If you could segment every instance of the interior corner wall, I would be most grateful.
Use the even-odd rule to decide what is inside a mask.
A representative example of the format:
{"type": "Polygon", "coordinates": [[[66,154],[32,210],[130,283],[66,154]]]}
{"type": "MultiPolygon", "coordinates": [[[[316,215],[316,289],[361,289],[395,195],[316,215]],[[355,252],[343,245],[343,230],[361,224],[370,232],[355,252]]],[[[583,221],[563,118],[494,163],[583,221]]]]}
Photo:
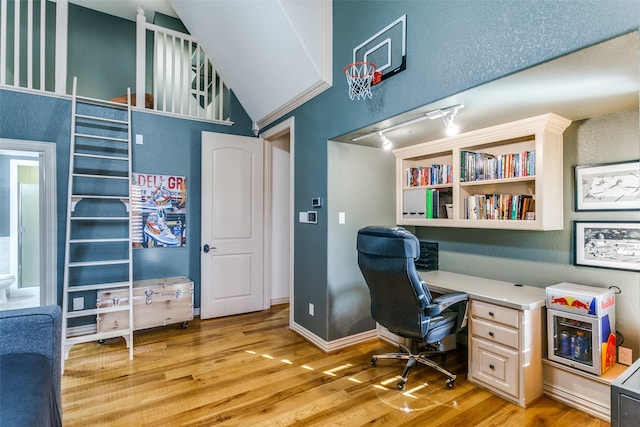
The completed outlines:
{"type": "MultiPolygon", "coordinates": [[[[460,0],[406,1],[402,0],[369,2],[345,0],[333,0],[333,86],[290,113],[296,120],[294,213],[309,210],[311,197],[325,197],[328,207],[332,205],[328,183],[328,162],[326,141],[335,137],[540,63],[630,31],[636,30],[640,25],[640,9],[634,0],[541,2],[537,0],[497,0],[474,2],[460,0]],[[373,88],[373,99],[362,101],[350,101],[342,68],[351,62],[353,48],[403,14],[407,14],[407,68],[373,88]]],[[[345,273],[327,262],[330,239],[328,210],[319,209],[317,226],[295,223],[293,320],[324,340],[345,328],[340,324],[345,320],[332,308],[337,299],[330,299],[329,277],[335,280],[345,273]],[[308,317],[308,304],[311,299],[317,302],[314,318],[308,317]]],[[[519,252],[525,243],[515,242],[515,250],[519,252]]]]}
{"type": "Polygon", "coordinates": [[[359,229],[368,225],[395,225],[395,156],[389,151],[375,148],[329,141],[327,146],[328,154],[328,193],[330,202],[327,206],[329,235],[328,242],[328,275],[329,317],[333,321],[329,324],[328,339],[331,340],[375,329],[376,325],[370,314],[370,300],[368,288],[357,265],[356,236],[359,229]],[[344,213],[344,224],[339,223],[339,213],[344,213]]]}

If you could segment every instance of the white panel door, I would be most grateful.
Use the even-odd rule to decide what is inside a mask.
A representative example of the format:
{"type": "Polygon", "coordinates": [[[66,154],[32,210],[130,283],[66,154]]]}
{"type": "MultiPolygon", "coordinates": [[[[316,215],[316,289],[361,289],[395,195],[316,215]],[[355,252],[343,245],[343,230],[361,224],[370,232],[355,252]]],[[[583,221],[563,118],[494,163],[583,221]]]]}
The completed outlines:
{"type": "Polygon", "coordinates": [[[202,136],[202,146],[201,275],[201,318],[211,318],[260,310],[264,308],[263,223],[263,139],[204,132],[202,136]]]}

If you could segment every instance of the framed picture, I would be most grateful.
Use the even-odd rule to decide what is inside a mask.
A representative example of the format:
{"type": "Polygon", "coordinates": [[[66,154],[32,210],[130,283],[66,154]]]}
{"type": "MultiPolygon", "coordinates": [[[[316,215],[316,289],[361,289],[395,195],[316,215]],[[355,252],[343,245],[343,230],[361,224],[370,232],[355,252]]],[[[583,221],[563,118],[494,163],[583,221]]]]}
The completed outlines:
{"type": "Polygon", "coordinates": [[[576,166],[575,173],[576,202],[575,207],[577,211],[602,210],[640,210],[640,161],[635,161],[588,166],[576,166]]]}
{"type": "Polygon", "coordinates": [[[578,266],[586,266],[635,271],[640,271],[640,221],[625,222],[607,221],[574,221],[574,228],[575,250],[574,264],[578,266]]]}

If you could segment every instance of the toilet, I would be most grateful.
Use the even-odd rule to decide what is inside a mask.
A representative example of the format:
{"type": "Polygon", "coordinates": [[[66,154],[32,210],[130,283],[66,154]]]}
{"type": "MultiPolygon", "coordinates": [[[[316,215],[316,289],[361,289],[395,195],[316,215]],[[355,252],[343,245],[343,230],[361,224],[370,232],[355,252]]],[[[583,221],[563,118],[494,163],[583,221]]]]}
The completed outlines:
{"type": "Polygon", "coordinates": [[[15,280],[15,276],[10,274],[0,274],[0,304],[6,302],[7,300],[7,290],[11,284],[13,284],[15,280]]]}

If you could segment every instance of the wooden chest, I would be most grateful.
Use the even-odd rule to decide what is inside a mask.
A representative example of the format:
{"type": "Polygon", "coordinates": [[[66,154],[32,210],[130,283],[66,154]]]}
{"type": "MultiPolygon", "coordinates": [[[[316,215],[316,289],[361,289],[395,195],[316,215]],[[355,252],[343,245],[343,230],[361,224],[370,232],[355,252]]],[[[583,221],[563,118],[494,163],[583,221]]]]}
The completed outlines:
{"type": "MultiPolygon", "coordinates": [[[[133,312],[134,330],[137,330],[177,323],[182,323],[185,328],[188,321],[193,320],[193,309],[194,287],[193,282],[186,277],[172,277],[135,281],[133,283],[133,312]]],[[[128,327],[128,310],[100,314],[97,323],[97,332],[105,332],[128,327]]],[[[117,291],[99,291],[97,297],[97,307],[109,307],[120,304],[126,304],[128,297],[128,290],[119,290],[117,291]]]]}

